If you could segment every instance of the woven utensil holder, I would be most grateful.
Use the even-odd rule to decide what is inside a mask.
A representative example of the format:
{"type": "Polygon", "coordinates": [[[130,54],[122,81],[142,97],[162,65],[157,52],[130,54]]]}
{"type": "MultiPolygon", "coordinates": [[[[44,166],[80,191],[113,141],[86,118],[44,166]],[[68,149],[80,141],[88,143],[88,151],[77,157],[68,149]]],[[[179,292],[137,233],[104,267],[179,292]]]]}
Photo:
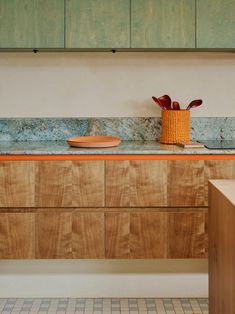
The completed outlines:
{"type": "Polygon", "coordinates": [[[162,110],[162,128],[161,132],[160,141],[162,143],[169,144],[173,144],[181,142],[188,143],[190,142],[190,111],[188,110],[162,110]]]}

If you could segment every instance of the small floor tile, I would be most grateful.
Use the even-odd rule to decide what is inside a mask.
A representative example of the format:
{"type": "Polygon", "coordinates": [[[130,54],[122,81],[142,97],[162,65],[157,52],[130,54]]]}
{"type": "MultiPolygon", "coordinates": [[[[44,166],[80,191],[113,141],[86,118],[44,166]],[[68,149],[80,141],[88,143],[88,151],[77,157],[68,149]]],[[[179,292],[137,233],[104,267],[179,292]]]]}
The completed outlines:
{"type": "Polygon", "coordinates": [[[118,298],[98,298],[94,299],[90,298],[40,298],[36,299],[28,298],[22,299],[24,298],[15,299],[17,298],[2,298],[0,301],[0,313],[5,314],[208,314],[208,299],[204,298],[180,298],[182,299],[170,298],[139,298],[141,299],[131,298],[120,299],[118,298]]]}

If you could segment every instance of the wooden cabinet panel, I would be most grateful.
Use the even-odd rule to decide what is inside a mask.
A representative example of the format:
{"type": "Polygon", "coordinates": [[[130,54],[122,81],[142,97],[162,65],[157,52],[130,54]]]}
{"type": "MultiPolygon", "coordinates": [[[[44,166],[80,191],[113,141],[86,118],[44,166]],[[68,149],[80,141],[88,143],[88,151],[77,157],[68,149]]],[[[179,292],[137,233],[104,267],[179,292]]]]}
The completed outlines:
{"type": "Polygon", "coordinates": [[[105,258],[105,248],[104,237],[105,233],[104,218],[104,213],[82,213],[74,212],[73,215],[72,231],[73,233],[72,238],[73,258],[105,258]]]}
{"type": "Polygon", "coordinates": [[[72,179],[73,187],[73,206],[78,207],[76,206],[83,207],[103,207],[105,199],[105,180],[104,165],[104,161],[73,161],[72,167],[73,173],[72,179]]]}
{"type": "Polygon", "coordinates": [[[106,213],[106,258],[165,258],[167,253],[167,213],[161,213],[147,212],[143,213],[139,212],[133,212],[129,213],[106,213]]]}
{"type": "Polygon", "coordinates": [[[105,204],[109,207],[114,207],[116,206],[121,207],[130,206],[131,202],[130,185],[130,161],[106,161],[106,199],[105,204]]]}
{"type": "Polygon", "coordinates": [[[209,161],[205,161],[205,204],[208,205],[208,180],[215,179],[235,179],[235,160],[230,160],[232,161],[226,160],[207,160],[209,161]]]}
{"type": "Polygon", "coordinates": [[[0,48],[64,48],[64,0],[0,0],[0,48]]]}
{"type": "Polygon", "coordinates": [[[0,259],[31,259],[35,258],[35,215],[32,213],[0,213],[0,259]]]}
{"type": "Polygon", "coordinates": [[[148,161],[131,161],[130,168],[130,174],[131,196],[131,206],[141,206],[145,207],[158,206],[162,206],[166,205],[167,201],[167,161],[158,161],[150,160],[148,161]]]}
{"type": "Polygon", "coordinates": [[[68,212],[41,212],[36,214],[36,259],[61,259],[72,258],[72,214],[68,212]]]}
{"type": "Polygon", "coordinates": [[[149,0],[131,0],[131,48],[195,48],[195,0],[149,0]]]}
{"type": "Polygon", "coordinates": [[[175,161],[168,161],[168,206],[204,206],[204,161],[186,161],[177,160],[175,161]]]}
{"type": "Polygon", "coordinates": [[[72,206],[73,195],[72,190],[72,161],[37,161],[36,186],[36,206],[41,207],[67,207],[72,206]]]}
{"type": "Polygon", "coordinates": [[[126,213],[115,212],[113,213],[106,213],[105,218],[106,250],[106,255],[105,253],[106,258],[130,258],[130,213],[126,212],[126,213]]]}
{"type": "Polygon", "coordinates": [[[202,210],[198,211],[190,212],[177,212],[169,213],[168,234],[168,258],[207,258],[208,246],[207,219],[207,214],[202,210]]]}
{"type": "Polygon", "coordinates": [[[152,160],[146,161],[136,161],[106,161],[106,206],[111,207],[138,207],[166,206],[167,202],[167,161],[156,161],[152,160]]]}
{"type": "Polygon", "coordinates": [[[66,48],[130,48],[130,0],[84,0],[66,0],[66,48]]]}
{"type": "Polygon", "coordinates": [[[131,213],[131,221],[130,232],[131,236],[130,240],[131,258],[166,258],[167,254],[167,213],[156,213],[152,212],[144,213],[137,213],[131,213]]]}
{"type": "Polygon", "coordinates": [[[233,0],[226,1],[222,0],[196,0],[197,8],[197,21],[196,26],[197,38],[197,42],[196,44],[197,48],[235,48],[235,1],[233,0]]]}
{"type": "Polygon", "coordinates": [[[104,161],[40,161],[37,163],[36,190],[36,205],[39,207],[100,207],[104,206],[104,161]]]}
{"type": "Polygon", "coordinates": [[[209,291],[210,313],[213,314],[220,314],[222,313],[231,314],[235,313],[235,301],[234,297],[235,293],[235,244],[235,235],[234,231],[235,219],[234,184],[235,182],[230,180],[216,180],[209,184],[210,195],[209,204],[209,274],[209,291]]]}
{"type": "Polygon", "coordinates": [[[36,258],[41,259],[62,259],[73,258],[77,259],[86,258],[104,258],[104,235],[105,231],[104,226],[104,213],[95,213],[91,212],[85,213],[68,211],[68,212],[54,212],[41,212],[37,213],[36,228],[36,258]]]}
{"type": "Polygon", "coordinates": [[[35,186],[34,176],[35,172],[34,163],[33,161],[0,161],[0,207],[30,207],[34,206],[35,186]]]}

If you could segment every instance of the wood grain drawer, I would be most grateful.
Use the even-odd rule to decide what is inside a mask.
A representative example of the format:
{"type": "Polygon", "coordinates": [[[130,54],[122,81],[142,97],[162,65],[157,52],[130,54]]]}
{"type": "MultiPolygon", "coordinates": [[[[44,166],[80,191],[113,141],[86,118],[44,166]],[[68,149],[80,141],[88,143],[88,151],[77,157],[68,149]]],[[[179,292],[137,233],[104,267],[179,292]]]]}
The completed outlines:
{"type": "Polygon", "coordinates": [[[156,212],[152,211],[139,212],[122,212],[106,213],[106,258],[116,259],[145,258],[207,258],[208,246],[207,221],[207,212],[204,208],[195,210],[191,209],[168,208],[167,211],[160,211],[156,212]]]}
{"type": "Polygon", "coordinates": [[[84,212],[71,211],[65,212],[58,212],[55,211],[51,212],[40,212],[36,214],[36,259],[67,259],[104,258],[104,236],[105,232],[104,223],[104,213],[84,212]]]}
{"type": "Polygon", "coordinates": [[[0,213],[0,259],[31,259],[35,257],[35,213],[0,213]]]}
{"type": "Polygon", "coordinates": [[[187,161],[177,160],[175,161],[168,161],[168,173],[167,184],[168,182],[167,190],[168,206],[184,206],[188,207],[195,206],[204,206],[204,161],[197,161],[191,160],[187,161]]]}
{"type": "Polygon", "coordinates": [[[182,211],[174,212],[170,212],[168,215],[168,251],[167,258],[207,258],[208,252],[208,215],[206,210],[201,209],[190,211],[184,211],[182,208],[182,211]]]}
{"type": "Polygon", "coordinates": [[[105,191],[104,184],[104,161],[0,161],[0,207],[100,207],[104,206],[104,195],[105,191]]]}
{"type": "Polygon", "coordinates": [[[207,258],[207,210],[203,209],[166,208],[164,211],[160,208],[149,209],[145,208],[122,209],[122,211],[100,209],[96,211],[91,208],[82,209],[38,208],[31,212],[14,212],[14,209],[8,209],[9,212],[0,213],[0,259],[97,259],[101,258],[116,259],[175,258],[207,258]]]}
{"type": "Polygon", "coordinates": [[[106,207],[146,207],[167,206],[167,161],[156,161],[152,160],[144,161],[139,160],[135,161],[125,161],[106,161],[106,207]]]}
{"type": "Polygon", "coordinates": [[[139,212],[123,213],[115,212],[117,213],[106,213],[106,258],[165,258],[167,253],[167,214],[165,213],[144,212],[144,213],[139,212]]]}
{"type": "Polygon", "coordinates": [[[95,207],[104,206],[104,162],[102,161],[36,161],[37,168],[36,176],[35,205],[38,207],[95,207]]]}
{"type": "Polygon", "coordinates": [[[1,161],[0,164],[0,207],[33,207],[35,204],[35,163],[31,161],[1,161]]]}

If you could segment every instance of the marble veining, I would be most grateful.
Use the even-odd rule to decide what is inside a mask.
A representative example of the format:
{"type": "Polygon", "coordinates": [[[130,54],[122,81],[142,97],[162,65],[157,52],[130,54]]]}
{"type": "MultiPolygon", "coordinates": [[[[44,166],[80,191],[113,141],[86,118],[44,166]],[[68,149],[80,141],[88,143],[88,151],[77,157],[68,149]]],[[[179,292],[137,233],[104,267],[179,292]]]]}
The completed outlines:
{"type": "Polygon", "coordinates": [[[206,148],[188,149],[184,149],[179,147],[175,145],[165,145],[155,141],[122,141],[120,145],[116,147],[108,148],[91,149],[77,148],[72,148],[63,140],[60,141],[25,141],[21,142],[7,141],[0,141],[0,155],[88,155],[126,155],[130,154],[143,155],[178,154],[192,154],[205,155],[228,154],[235,155],[235,150],[210,150],[206,148]]]}
{"type": "MultiPolygon", "coordinates": [[[[119,136],[122,140],[131,141],[129,140],[142,141],[152,141],[159,140],[161,128],[161,119],[154,117],[139,118],[137,117],[125,118],[0,118],[0,141],[54,141],[65,140],[70,137],[88,135],[110,135],[119,136]]],[[[228,118],[224,117],[210,118],[191,118],[191,140],[229,139],[235,139],[235,117],[228,118]]]]}

